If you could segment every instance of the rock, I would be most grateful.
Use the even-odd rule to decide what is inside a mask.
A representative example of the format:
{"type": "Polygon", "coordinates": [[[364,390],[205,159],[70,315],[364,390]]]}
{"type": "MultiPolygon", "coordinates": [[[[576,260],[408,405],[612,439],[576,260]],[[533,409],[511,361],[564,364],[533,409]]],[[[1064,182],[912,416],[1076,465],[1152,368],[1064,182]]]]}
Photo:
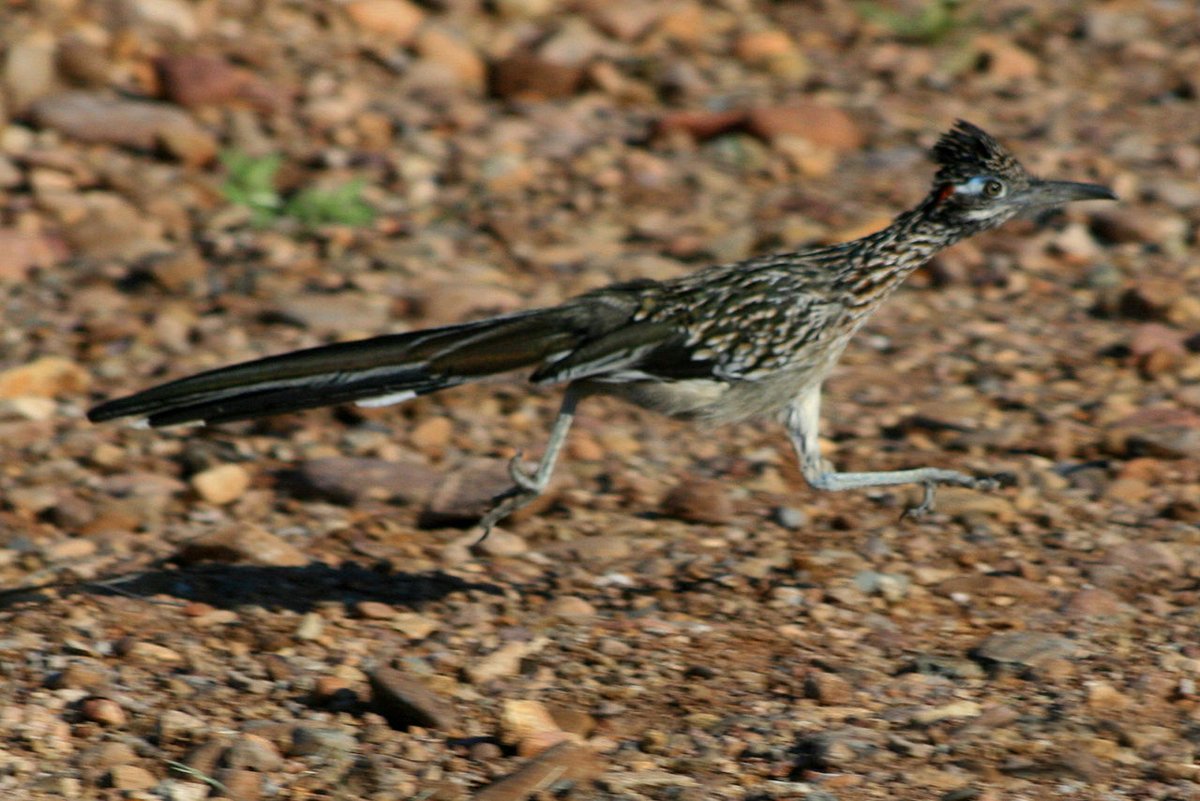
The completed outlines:
{"type": "Polygon", "coordinates": [[[156,735],[164,742],[188,739],[194,734],[206,730],[209,726],[208,722],[188,713],[177,710],[167,710],[158,717],[156,728],[156,735]]]}
{"type": "Polygon", "coordinates": [[[989,663],[997,665],[1015,665],[1023,667],[1039,667],[1053,660],[1069,658],[1078,655],[1079,649],[1072,641],[1060,636],[1046,633],[1025,631],[994,634],[985,640],[971,652],[972,656],[985,664],[989,663]]]}
{"type": "Polygon", "coordinates": [[[80,711],[84,718],[108,726],[123,726],[127,721],[127,715],[119,704],[111,699],[100,697],[91,697],[84,700],[80,706],[80,711]]]}
{"type": "Polygon", "coordinates": [[[146,150],[156,148],[168,132],[190,132],[199,137],[206,136],[187,113],[168,105],[134,100],[116,99],[86,91],[73,91],[44,98],[36,102],[30,110],[36,124],[56,130],[65,135],[83,142],[112,144],[146,150]]]}
{"type": "Polygon", "coordinates": [[[387,298],[354,291],[332,293],[305,293],[283,298],[278,302],[275,312],[282,320],[303,326],[318,333],[345,336],[351,334],[374,334],[386,328],[390,322],[389,303],[387,298]]]}
{"type": "Polygon", "coordinates": [[[980,67],[991,80],[1003,84],[1033,80],[1038,76],[1040,63],[1038,58],[1013,42],[1008,37],[996,34],[985,33],[976,36],[973,45],[980,57],[980,67]]]}
{"type": "Polygon", "coordinates": [[[250,473],[239,464],[224,464],[200,472],[192,476],[191,481],[192,487],[203,500],[216,505],[226,505],[240,498],[250,486],[251,478],[250,473]]]}
{"type": "Polygon", "coordinates": [[[0,228],[0,284],[24,281],[33,268],[49,268],[67,255],[66,251],[57,241],[41,235],[28,233],[12,228],[0,228]]]}
{"type": "Polygon", "coordinates": [[[593,24],[601,31],[622,42],[631,42],[639,38],[656,22],[663,12],[663,8],[657,4],[641,3],[594,3],[586,5],[586,9],[593,24]]]}
{"type": "Polygon", "coordinates": [[[494,557],[511,557],[526,553],[529,549],[528,543],[519,535],[499,528],[495,528],[480,542],[477,533],[472,532],[465,538],[467,547],[473,548],[486,555],[494,557]]]}
{"type": "Polygon", "coordinates": [[[345,13],[357,27],[366,33],[384,38],[398,45],[407,45],[413,38],[426,15],[420,7],[405,0],[355,0],[344,6],[345,13]]]}
{"type": "Polygon", "coordinates": [[[353,606],[359,617],[370,620],[383,620],[393,618],[396,614],[395,608],[387,604],[374,601],[360,601],[353,606]]]}
{"type": "Polygon", "coordinates": [[[110,769],[108,776],[108,784],[114,789],[125,792],[132,792],[149,790],[157,784],[157,778],[146,769],[135,765],[117,765],[110,769]]]}
{"type": "Polygon", "coordinates": [[[627,557],[633,552],[627,537],[615,535],[597,535],[599,536],[583,537],[570,542],[569,547],[579,561],[592,566],[598,562],[606,562],[619,560],[627,557]]]}
{"type": "Polygon", "coordinates": [[[668,113],[659,118],[656,128],[658,135],[667,135],[678,132],[686,133],[699,141],[705,141],[736,130],[746,124],[748,116],[745,111],[737,110],[727,111],[681,111],[668,113]]]}
{"type": "Polygon", "coordinates": [[[571,622],[580,622],[595,616],[596,608],[589,602],[576,596],[561,596],[550,602],[545,608],[546,614],[571,622]]]}
{"type": "Polygon", "coordinates": [[[440,66],[448,70],[462,88],[473,93],[482,93],[486,87],[486,66],[480,55],[471,45],[444,29],[430,25],[422,28],[415,39],[415,50],[422,59],[440,66]]]}
{"type": "Polygon", "coordinates": [[[853,689],[848,681],[837,674],[814,670],[808,673],[805,677],[804,687],[806,696],[815,700],[824,705],[846,705],[853,699],[853,689]]]}
{"type": "Polygon", "coordinates": [[[1131,354],[1143,376],[1151,378],[1174,370],[1187,357],[1187,349],[1184,344],[1188,334],[1163,324],[1151,322],[1140,325],[1135,329],[1129,345],[1131,354]]]}
{"type": "Polygon", "coordinates": [[[808,61],[792,39],[786,32],[778,29],[769,29],[743,34],[735,40],[733,48],[735,56],[752,66],[764,68],[774,75],[792,83],[798,83],[804,81],[811,69],[808,61]]]}
{"type": "Polygon", "coordinates": [[[325,626],[324,620],[318,612],[307,612],[302,618],[300,623],[296,628],[295,635],[298,639],[306,641],[314,641],[318,639],[323,635],[325,626]]]}
{"type": "Polygon", "coordinates": [[[1014,518],[1016,513],[1011,500],[1002,495],[952,486],[942,488],[937,494],[935,510],[939,513],[946,514],[959,519],[976,516],[994,517],[1004,521],[1014,518]]]}
{"type": "Polygon", "coordinates": [[[402,728],[410,726],[422,726],[450,733],[457,731],[459,725],[456,712],[448,702],[436,694],[417,678],[391,667],[385,666],[369,672],[368,676],[372,692],[372,706],[388,719],[392,725],[402,728]]]}
{"type": "Polygon", "coordinates": [[[947,597],[981,597],[985,598],[1010,597],[1033,603],[1044,603],[1050,599],[1051,593],[1047,587],[1032,581],[1017,576],[1007,575],[971,574],[964,576],[957,576],[941,582],[933,589],[937,594],[947,597]]]}
{"type": "Polygon", "coordinates": [[[587,747],[570,742],[562,742],[542,752],[525,763],[514,772],[485,787],[474,794],[473,801],[523,801],[550,784],[560,781],[568,781],[580,785],[600,775],[604,767],[598,755],[587,747]]]}
{"type": "Polygon", "coordinates": [[[733,506],[724,483],[710,479],[686,479],[668,492],[661,505],[663,514],[678,519],[693,523],[716,524],[728,523],[733,518],[733,506]]]}
{"type": "Polygon", "coordinates": [[[95,87],[102,87],[109,84],[112,79],[112,65],[104,48],[81,36],[69,36],[60,39],[57,55],[57,66],[60,73],[74,84],[95,87]]]}
{"type": "Polygon", "coordinates": [[[567,733],[561,730],[549,712],[540,702],[533,700],[508,699],[504,701],[500,716],[500,739],[505,744],[518,747],[518,751],[526,756],[531,756],[568,738],[567,733]],[[522,744],[534,744],[537,750],[522,748],[522,744]]]}
{"type": "Polygon", "coordinates": [[[1091,588],[1078,591],[1069,597],[1063,607],[1063,613],[1072,618],[1081,619],[1095,619],[1101,622],[1112,621],[1130,616],[1135,610],[1110,591],[1096,588],[1091,588]]]}
{"type": "Polygon", "coordinates": [[[746,122],[748,131],[769,142],[783,136],[793,136],[805,139],[817,146],[828,148],[837,153],[857,151],[864,145],[865,138],[859,127],[847,113],[837,108],[810,103],[799,105],[758,108],[750,111],[746,122]]]}
{"type": "Polygon", "coordinates": [[[1177,252],[1183,244],[1188,234],[1188,224],[1181,215],[1167,214],[1148,208],[1121,206],[1103,208],[1090,212],[1091,226],[1094,233],[1104,241],[1118,244],[1133,243],[1150,245],[1168,252],[1177,252]]]}
{"type": "Polygon", "coordinates": [[[528,51],[517,51],[496,62],[492,70],[491,82],[492,90],[496,96],[508,100],[541,101],[564,98],[574,95],[583,81],[584,69],[581,65],[555,63],[528,51]]]}
{"type": "Polygon", "coordinates": [[[73,662],[54,677],[50,685],[54,688],[61,688],[84,689],[96,691],[108,686],[112,680],[110,673],[98,665],[82,662],[73,662]]]}
{"type": "Polygon", "coordinates": [[[876,732],[861,727],[847,726],[842,728],[805,734],[798,739],[797,748],[800,755],[798,769],[847,770],[854,764],[861,764],[863,759],[879,748],[883,738],[876,732]]]}
{"type": "Polygon", "coordinates": [[[855,585],[866,595],[878,595],[890,602],[898,602],[907,596],[911,587],[911,580],[903,574],[894,574],[868,570],[859,572],[854,578],[855,585]]]}
{"type": "MultiPolygon", "coordinates": [[[[434,489],[421,516],[421,525],[425,527],[438,527],[475,522],[492,508],[494,498],[511,488],[512,484],[506,461],[490,459],[473,459],[442,477],[440,485],[434,489]]],[[[532,510],[526,506],[527,513],[532,510]]]]}
{"type": "Polygon", "coordinates": [[[139,23],[147,27],[160,28],[169,31],[182,39],[192,39],[198,34],[199,28],[192,5],[184,0],[124,0],[120,4],[120,8],[128,22],[139,23]]]}
{"type": "Polygon", "coordinates": [[[265,777],[257,772],[245,769],[221,767],[213,772],[213,779],[223,788],[223,792],[230,798],[235,798],[241,801],[257,801],[263,797],[265,777]]]}
{"type": "Polygon", "coordinates": [[[1114,423],[1106,434],[1106,445],[1111,450],[1125,456],[1179,459],[1200,458],[1200,414],[1185,409],[1162,407],[1150,407],[1134,413],[1114,423]]]}
{"type": "Polygon", "coordinates": [[[221,758],[221,764],[225,767],[258,771],[270,771],[279,770],[283,765],[283,757],[272,743],[266,738],[253,734],[242,734],[227,748],[221,758]]]}
{"type": "Polygon", "coordinates": [[[357,747],[357,742],[354,736],[340,729],[310,725],[302,725],[293,729],[288,754],[292,756],[316,756],[324,758],[328,762],[339,763],[353,753],[357,747]]]}
{"type": "Polygon", "coordinates": [[[77,252],[94,259],[107,259],[136,260],[162,253],[170,252],[172,248],[163,237],[164,232],[162,222],[147,216],[120,195],[107,192],[92,192],[87,195],[86,202],[78,214],[67,226],[64,233],[68,243],[77,252]]]}
{"type": "Polygon", "coordinates": [[[45,356],[23,365],[0,371],[0,398],[14,398],[23,396],[52,397],[64,394],[78,395],[86,391],[91,383],[90,375],[82,366],[66,358],[55,356],[45,356]]]}
{"type": "Polygon", "coordinates": [[[407,612],[393,614],[390,620],[391,627],[405,636],[415,640],[423,640],[441,627],[441,623],[437,620],[417,613],[407,612]]]}
{"type": "Polygon", "coordinates": [[[52,91],[55,82],[56,60],[56,37],[47,31],[35,30],[6,43],[7,49],[0,74],[3,79],[3,87],[6,91],[10,109],[15,112],[23,113],[37,100],[52,91]]]}
{"type": "Polygon", "coordinates": [[[283,105],[273,89],[247,69],[236,66],[220,56],[204,54],[166,55],[158,60],[157,66],[164,93],[173,103],[190,108],[214,105],[225,105],[238,101],[265,112],[277,110],[283,105]]]}
{"type": "Polygon", "coordinates": [[[555,704],[547,704],[547,709],[558,728],[568,733],[576,735],[581,738],[586,738],[592,735],[598,726],[594,717],[580,709],[574,707],[562,706],[555,704]]]}
{"type": "Polygon", "coordinates": [[[118,765],[130,764],[136,762],[138,758],[134,750],[127,743],[111,741],[95,745],[80,753],[76,761],[79,766],[88,768],[105,769],[118,765]]]}
{"type": "Polygon", "coordinates": [[[771,515],[773,521],[777,524],[786,529],[793,531],[803,529],[808,523],[808,515],[801,509],[789,506],[780,506],[773,509],[771,515]]]}
{"type": "Polygon", "coordinates": [[[1118,478],[1108,484],[1104,492],[1104,497],[1120,503],[1135,504],[1142,501],[1151,494],[1152,488],[1144,481],[1134,478],[1118,478]]]}
{"type": "Polygon", "coordinates": [[[1087,704],[1091,709],[1099,711],[1117,711],[1126,709],[1132,705],[1133,701],[1110,684],[1101,680],[1087,681],[1087,704]]]}
{"type": "Polygon", "coordinates": [[[471,683],[481,685],[498,678],[516,675],[520,668],[522,660],[543,649],[550,642],[545,638],[538,638],[528,642],[510,642],[475,662],[464,668],[464,674],[471,683]]]}
{"type": "Polygon", "coordinates": [[[982,712],[982,707],[978,702],[970,700],[959,700],[937,707],[922,709],[915,712],[911,717],[913,723],[919,725],[930,725],[948,719],[955,719],[976,717],[982,712]]]}
{"type": "Polygon", "coordinates": [[[1147,581],[1162,577],[1175,577],[1183,575],[1186,569],[1184,561],[1167,545],[1153,542],[1133,541],[1114,546],[1107,554],[1106,562],[1110,565],[1126,569],[1135,576],[1147,581]]]}
{"type": "Polygon", "coordinates": [[[407,503],[418,503],[428,497],[437,479],[429,467],[416,462],[397,462],[371,458],[329,457],[303,462],[297,471],[295,492],[303,496],[312,495],[345,505],[354,505],[371,498],[377,498],[407,503]]]}
{"type": "Polygon", "coordinates": [[[1098,6],[1089,9],[1084,18],[1083,33],[1089,40],[1104,46],[1119,46],[1138,41],[1143,41],[1150,33],[1149,20],[1142,14],[1131,8],[1127,9],[1119,6],[1110,8],[1098,6]]]}
{"type": "Polygon", "coordinates": [[[183,663],[184,659],[180,653],[168,647],[147,641],[135,641],[124,649],[124,654],[132,659],[150,663],[169,664],[183,663]]]}
{"type": "Polygon", "coordinates": [[[913,672],[931,676],[941,676],[956,680],[967,680],[984,678],[985,674],[978,664],[967,659],[955,656],[938,654],[924,653],[916,656],[905,668],[905,672],[913,672]]]}
{"type": "Polygon", "coordinates": [[[284,567],[299,567],[307,565],[311,561],[306,554],[281,538],[255,525],[232,524],[192,539],[184,544],[177,557],[183,562],[210,561],[284,567]]]}
{"type": "Polygon", "coordinates": [[[410,439],[413,445],[423,452],[440,455],[449,443],[453,430],[453,424],[448,417],[434,416],[423,420],[414,427],[410,435],[410,439]]]}

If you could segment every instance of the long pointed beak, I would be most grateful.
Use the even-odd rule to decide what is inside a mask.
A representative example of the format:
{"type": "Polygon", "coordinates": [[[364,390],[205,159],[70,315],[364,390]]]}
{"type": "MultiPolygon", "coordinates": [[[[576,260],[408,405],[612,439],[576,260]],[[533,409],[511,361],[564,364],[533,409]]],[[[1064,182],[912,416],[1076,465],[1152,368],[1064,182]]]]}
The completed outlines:
{"type": "Polygon", "coordinates": [[[1108,187],[1096,184],[1066,181],[1039,181],[1034,182],[1016,198],[1024,205],[1031,207],[1053,206],[1073,201],[1092,200],[1117,200],[1116,194],[1108,187]]]}

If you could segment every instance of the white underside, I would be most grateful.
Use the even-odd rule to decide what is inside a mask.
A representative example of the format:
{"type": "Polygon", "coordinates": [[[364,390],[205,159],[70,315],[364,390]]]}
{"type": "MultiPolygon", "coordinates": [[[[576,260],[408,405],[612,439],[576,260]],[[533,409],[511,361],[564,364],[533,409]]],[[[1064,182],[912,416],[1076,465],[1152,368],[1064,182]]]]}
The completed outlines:
{"type": "Polygon", "coordinates": [[[401,403],[417,397],[417,393],[410,390],[403,391],[371,398],[366,398],[356,401],[355,405],[366,408],[377,408],[401,403]]]}

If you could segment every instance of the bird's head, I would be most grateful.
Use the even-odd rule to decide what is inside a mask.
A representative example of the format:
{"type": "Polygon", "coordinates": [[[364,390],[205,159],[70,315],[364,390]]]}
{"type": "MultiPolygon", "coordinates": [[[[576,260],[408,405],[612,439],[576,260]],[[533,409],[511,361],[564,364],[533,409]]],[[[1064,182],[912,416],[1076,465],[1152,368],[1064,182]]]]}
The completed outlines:
{"type": "Polygon", "coordinates": [[[1111,189],[1097,184],[1044,180],[1033,177],[997,140],[975,125],[959,120],[953,128],[942,136],[932,150],[932,158],[939,166],[929,201],[929,211],[945,222],[975,231],[993,228],[1019,214],[1078,200],[1117,199],[1111,189]]]}

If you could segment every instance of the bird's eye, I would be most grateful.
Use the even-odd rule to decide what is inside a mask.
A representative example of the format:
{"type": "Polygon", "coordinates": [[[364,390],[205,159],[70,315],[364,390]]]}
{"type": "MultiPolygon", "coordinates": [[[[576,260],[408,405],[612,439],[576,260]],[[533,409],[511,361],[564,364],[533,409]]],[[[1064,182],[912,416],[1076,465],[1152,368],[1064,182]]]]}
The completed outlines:
{"type": "Polygon", "coordinates": [[[1002,182],[994,179],[991,179],[986,181],[983,187],[983,192],[986,196],[994,198],[1002,195],[1004,191],[1004,186],[1002,182]]]}

